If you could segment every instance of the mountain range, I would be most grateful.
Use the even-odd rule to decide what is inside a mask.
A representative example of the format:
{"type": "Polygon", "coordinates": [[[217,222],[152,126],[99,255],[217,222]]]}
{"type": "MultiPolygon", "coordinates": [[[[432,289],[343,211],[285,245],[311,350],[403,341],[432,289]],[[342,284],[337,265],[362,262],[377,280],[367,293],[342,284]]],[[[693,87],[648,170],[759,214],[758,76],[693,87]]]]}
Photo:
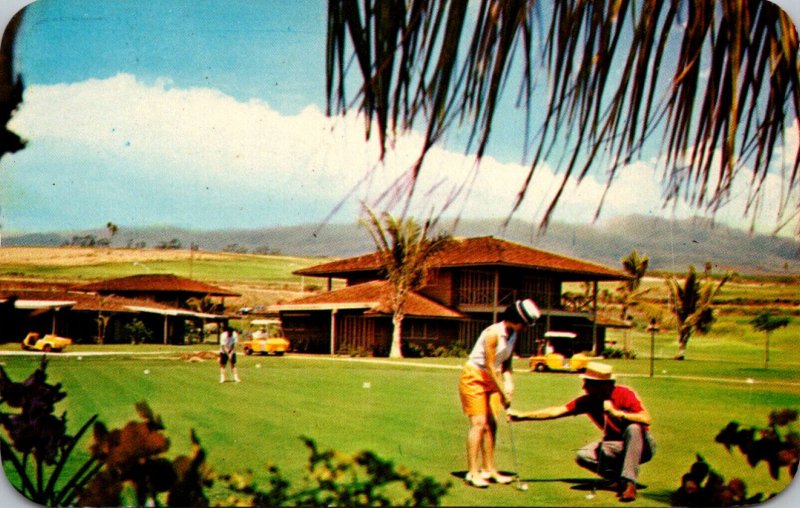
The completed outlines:
{"type": "MultiPolygon", "coordinates": [[[[589,260],[615,268],[620,268],[620,261],[634,249],[650,258],[650,270],[686,271],[690,264],[701,270],[707,262],[711,262],[715,271],[731,270],[745,274],[800,275],[800,245],[795,239],[751,233],[715,223],[706,219],[672,220],[646,216],[629,216],[592,225],[553,223],[543,232],[534,224],[521,220],[513,220],[504,228],[501,220],[462,220],[457,223],[456,235],[466,237],[491,235],[563,255],[589,260]]],[[[3,235],[2,246],[56,246],[96,241],[107,242],[113,247],[188,248],[193,245],[202,250],[281,254],[297,256],[347,257],[374,251],[374,245],[363,225],[353,224],[313,224],[255,229],[197,230],[163,226],[142,228],[119,227],[113,236],[108,229],[3,235]]],[[[454,224],[442,220],[440,229],[446,230],[454,224]]]]}

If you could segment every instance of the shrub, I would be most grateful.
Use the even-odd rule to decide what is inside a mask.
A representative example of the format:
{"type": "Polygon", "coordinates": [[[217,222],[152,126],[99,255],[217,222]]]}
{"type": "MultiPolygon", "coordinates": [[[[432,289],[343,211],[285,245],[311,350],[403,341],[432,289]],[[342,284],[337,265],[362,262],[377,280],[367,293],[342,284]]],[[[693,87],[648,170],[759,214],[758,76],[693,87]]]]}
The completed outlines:
{"type": "Polygon", "coordinates": [[[161,506],[160,497],[166,497],[167,506],[209,506],[209,501],[203,489],[212,485],[212,474],[205,466],[205,451],[201,448],[195,432],[191,433],[192,451],[191,456],[181,456],[171,461],[164,456],[170,446],[170,441],[163,432],[164,428],[160,418],[154,414],[146,403],[140,402],[135,407],[142,421],[130,421],[123,428],[110,431],[100,421],[94,424],[94,442],[91,447],[92,458],[103,466],[80,493],[77,502],[79,506],[161,506]]]}
{"type": "MultiPolygon", "coordinates": [[[[792,427],[798,418],[798,411],[786,409],[770,413],[768,428],[740,428],[738,422],[731,422],[716,436],[715,441],[726,447],[729,452],[736,447],[745,456],[749,465],[754,468],[762,461],[767,462],[771,477],[777,481],[782,468],[786,468],[792,477],[796,475],[800,461],[800,434],[792,427]]],[[[680,487],[672,496],[672,505],[687,506],[739,506],[760,503],[765,496],[762,492],[748,497],[746,483],[740,478],[734,478],[726,482],[723,476],[712,469],[702,456],[698,454],[695,462],[682,478],[680,487]]]]}
{"type": "Polygon", "coordinates": [[[637,355],[635,351],[618,348],[606,348],[601,352],[601,356],[608,359],[636,359],[637,355]]]}
{"type": "Polygon", "coordinates": [[[444,345],[436,345],[432,343],[426,343],[420,344],[404,341],[402,345],[403,356],[407,358],[440,357],[466,357],[468,353],[464,347],[456,343],[444,345]]]}
{"type": "Polygon", "coordinates": [[[141,320],[135,319],[124,326],[125,335],[129,338],[132,344],[139,344],[152,341],[153,337],[153,332],[149,329],[146,326],[141,320]]]}
{"type": "Polygon", "coordinates": [[[68,435],[66,427],[66,416],[63,412],[60,417],[55,415],[55,404],[66,396],[60,384],[52,385],[47,383],[46,362],[44,356],[39,367],[23,383],[14,383],[0,365],[0,408],[8,407],[12,412],[0,411],[0,422],[6,431],[6,437],[0,437],[0,454],[3,462],[10,462],[19,477],[19,484],[15,486],[23,496],[36,503],[47,506],[62,506],[72,504],[76,495],[100,467],[93,458],[81,465],[70,479],[62,480],[62,473],[65,466],[69,463],[75,446],[97,417],[96,415],[87,420],[74,436],[68,435]]]}
{"type": "Polygon", "coordinates": [[[399,467],[369,451],[363,451],[353,455],[342,454],[333,450],[320,451],[312,438],[301,437],[310,452],[303,487],[293,491],[290,484],[281,474],[276,465],[269,468],[269,488],[261,491],[251,476],[231,475],[223,477],[234,494],[226,501],[226,505],[267,506],[429,506],[439,505],[450,484],[442,485],[430,477],[399,467]]]}

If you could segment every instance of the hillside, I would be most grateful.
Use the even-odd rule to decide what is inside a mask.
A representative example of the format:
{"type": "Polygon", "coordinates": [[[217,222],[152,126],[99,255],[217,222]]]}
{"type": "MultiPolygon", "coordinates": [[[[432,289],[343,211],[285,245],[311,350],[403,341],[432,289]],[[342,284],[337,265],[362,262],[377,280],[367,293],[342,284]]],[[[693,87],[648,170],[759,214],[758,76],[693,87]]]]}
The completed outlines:
{"type": "MultiPolygon", "coordinates": [[[[593,226],[555,223],[542,235],[532,223],[514,219],[504,231],[500,220],[460,221],[456,232],[457,236],[477,236],[492,235],[562,254],[594,261],[613,267],[619,267],[620,260],[635,249],[651,258],[651,270],[685,271],[690,263],[700,268],[708,261],[714,262],[715,270],[733,270],[745,274],[800,275],[800,246],[793,239],[748,233],[702,220],[671,221],[654,217],[631,216],[593,226]]],[[[305,225],[247,230],[191,230],[167,227],[137,228],[120,227],[117,234],[109,240],[112,247],[140,246],[154,247],[167,245],[186,250],[193,244],[206,251],[222,251],[274,253],[296,256],[323,256],[344,257],[362,254],[374,248],[362,225],[354,224],[305,225]]],[[[107,230],[6,235],[2,239],[2,246],[60,246],[87,237],[110,239],[107,230]]],[[[452,224],[444,222],[444,229],[452,224]]]]}

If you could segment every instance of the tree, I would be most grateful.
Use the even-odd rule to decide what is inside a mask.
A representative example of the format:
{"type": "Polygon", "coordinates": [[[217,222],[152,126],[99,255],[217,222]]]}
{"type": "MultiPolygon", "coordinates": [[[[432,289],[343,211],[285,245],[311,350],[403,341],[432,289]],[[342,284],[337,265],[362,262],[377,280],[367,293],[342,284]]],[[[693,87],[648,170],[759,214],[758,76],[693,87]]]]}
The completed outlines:
{"type": "Polygon", "coordinates": [[[106,228],[109,233],[111,239],[113,240],[114,235],[115,236],[119,229],[117,225],[112,222],[108,222],[106,225],[106,228]]]}
{"type": "Polygon", "coordinates": [[[379,216],[367,208],[367,217],[364,222],[377,248],[387,280],[392,284],[393,290],[391,301],[393,328],[390,357],[397,358],[402,357],[402,323],[405,316],[405,307],[407,299],[411,293],[421,288],[426,284],[431,256],[441,249],[449,239],[448,235],[441,234],[433,238],[428,238],[432,222],[428,221],[421,226],[412,218],[396,218],[385,211],[379,216]]]}
{"type": "MultiPolygon", "coordinates": [[[[343,113],[354,103],[366,117],[366,137],[376,130],[382,150],[397,131],[408,131],[422,124],[426,137],[412,174],[415,182],[427,152],[455,127],[465,125],[470,134],[467,146],[480,162],[489,142],[498,118],[506,85],[514,74],[520,74],[518,104],[524,115],[523,159],[532,154],[528,175],[518,192],[511,214],[519,208],[541,162],[563,158],[563,180],[540,223],[545,228],[571,176],[582,179],[594,165],[607,169],[608,186],[625,165],[641,155],[651,136],[663,142],[665,200],[685,199],[696,208],[714,211],[728,198],[735,175],[748,172],[752,183],[748,211],[754,214],[774,152],[800,115],[800,80],[797,33],[791,19],[778,6],[763,0],[722,1],[714,0],[550,0],[486,0],[476,5],[463,0],[329,0],[326,78],[328,114],[343,113]],[[547,102],[539,128],[529,125],[535,108],[536,78],[546,76],[547,102]],[[347,95],[345,84],[358,84],[356,96],[347,95]],[[352,61],[358,76],[348,73],[352,61]]],[[[785,177],[788,188],[800,187],[800,146],[785,177]]]]}
{"type": "Polygon", "coordinates": [[[223,305],[213,300],[208,294],[202,297],[191,297],[186,300],[186,306],[193,311],[199,313],[222,313],[224,309],[223,305]]]}
{"type": "Polygon", "coordinates": [[[98,327],[97,343],[104,344],[105,342],[106,332],[108,328],[108,324],[111,318],[111,314],[106,314],[102,311],[99,311],[96,320],[98,327]]]}
{"type": "Polygon", "coordinates": [[[709,333],[714,321],[712,302],[720,290],[733,274],[729,272],[716,284],[708,273],[702,280],[698,279],[696,270],[694,266],[690,266],[688,275],[682,287],[674,275],[665,280],[671,294],[674,313],[678,322],[679,342],[679,351],[675,358],[681,360],[685,358],[685,352],[689,340],[695,332],[702,334],[709,333]]]}
{"type": "MultiPolygon", "coordinates": [[[[621,306],[621,319],[626,322],[632,319],[629,313],[630,308],[637,303],[638,299],[644,294],[648,292],[649,288],[640,291],[641,282],[646,272],[649,265],[649,258],[647,255],[641,256],[635,248],[629,255],[621,260],[624,270],[629,278],[620,283],[617,289],[621,306]]],[[[629,335],[630,329],[626,327],[624,335],[624,350],[629,351],[629,335]]]]}
{"type": "Polygon", "coordinates": [[[620,292],[620,300],[622,304],[621,319],[628,321],[628,310],[640,296],[649,291],[649,289],[640,290],[641,280],[643,279],[649,265],[649,255],[640,256],[637,250],[634,249],[629,255],[621,260],[624,271],[630,276],[617,287],[618,294],[620,292]]]}
{"type": "Polygon", "coordinates": [[[16,36],[23,16],[22,10],[9,21],[0,43],[0,158],[7,153],[13,153],[25,147],[25,141],[7,128],[7,124],[17,107],[22,102],[23,88],[23,82],[19,75],[15,74],[12,63],[16,36]]]}
{"type": "Polygon", "coordinates": [[[756,331],[762,331],[766,333],[765,350],[765,359],[764,368],[768,370],[769,355],[770,333],[774,330],[788,326],[791,318],[774,316],[767,312],[763,312],[749,322],[756,331]]]}

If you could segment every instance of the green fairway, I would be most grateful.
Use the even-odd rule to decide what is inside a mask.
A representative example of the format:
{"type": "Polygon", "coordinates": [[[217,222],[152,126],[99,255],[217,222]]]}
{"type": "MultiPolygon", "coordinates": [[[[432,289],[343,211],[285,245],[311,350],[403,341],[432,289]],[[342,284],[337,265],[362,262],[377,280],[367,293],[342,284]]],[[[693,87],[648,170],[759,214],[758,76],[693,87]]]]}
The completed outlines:
{"type": "MultiPolygon", "coordinates": [[[[240,363],[241,384],[218,382],[218,366],[212,361],[190,362],[180,348],[151,349],[140,355],[92,356],[90,349],[74,348],[70,355],[52,356],[48,369],[51,382],[62,382],[69,396],[58,406],[67,411],[69,428],[73,430],[95,412],[112,429],[136,417],[133,404],[144,399],[162,417],[172,443],[171,456],[188,451],[190,429],[195,429],[208,454],[208,462],[218,473],[252,470],[265,479],[267,465],[276,464],[290,479],[301,479],[308,452],[298,437],[302,435],[315,439],[320,447],[349,453],[368,449],[395,463],[453,484],[443,504],[468,505],[606,506],[617,502],[612,492],[600,492],[590,499],[584,485],[593,476],[574,464],[574,451],[600,434],[585,416],[557,421],[514,424],[520,474],[530,489],[524,493],[507,486],[494,486],[484,491],[465,487],[458,476],[464,472],[467,419],[462,415],[456,388],[460,362],[454,359],[389,362],[289,355],[285,357],[242,357],[240,363]]],[[[658,360],[659,371],[653,379],[648,377],[649,359],[612,361],[623,382],[637,390],[653,415],[658,451],[653,461],[643,466],[641,481],[646,484],[634,506],[665,505],[699,451],[726,480],[737,475],[745,479],[751,492],[778,492],[788,484],[785,473],[777,483],[770,478],[765,463],[752,470],[738,452],[730,453],[712,440],[731,419],[747,426],[764,426],[769,411],[783,407],[800,408],[800,383],[796,378],[779,380],[762,369],[751,368],[746,379],[736,369],[713,368],[706,379],[700,379],[701,368],[719,364],[702,359],[683,362],[658,360]]],[[[515,407],[522,409],[563,403],[580,393],[580,379],[573,375],[529,373],[518,363],[515,407]]],[[[2,361],[12,379],[21,380],[34,370],[39,361],[37,356],[3,356],[2,361]]],[[[502,470],[513,470],[508,424],[501,422],[496,460],[502,470]]],[[[214,489],[212,499],[222,501],[228,494],[214,489]]],[[[78,448],[85,454],[89,438],[78,448]]]]}
{"type": "Polygon", "coordinates": [[[319,263],[319,258],[290,257],[286,256],[266,256],[227,254],[215,254],[215,259],[191,261],[187,259],[171,260],[159,260],[143,262],[99,262],[95,264],[73,265],[29,265],[0,263],[0,275],[21,275],[54,279],[77,280],[96,280],[130,276],[145,273],[168,273],[199,280],[268,281],[274,283],[300,282],[300,278],[291,272],[319,263]]]}

